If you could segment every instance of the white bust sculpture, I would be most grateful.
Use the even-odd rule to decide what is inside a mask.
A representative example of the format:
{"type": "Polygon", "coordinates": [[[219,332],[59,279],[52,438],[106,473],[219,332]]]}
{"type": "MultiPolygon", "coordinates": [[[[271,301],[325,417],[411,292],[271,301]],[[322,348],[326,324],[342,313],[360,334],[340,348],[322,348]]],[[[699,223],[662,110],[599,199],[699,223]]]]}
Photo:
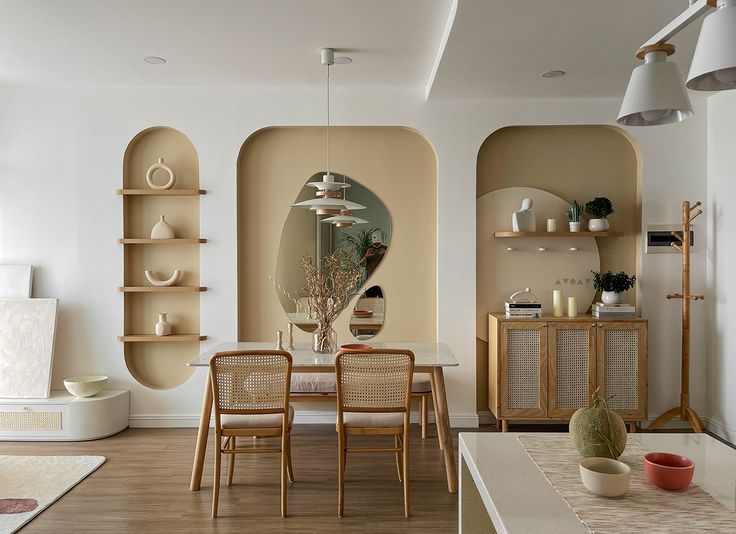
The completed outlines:
{"type": "Polygon", "coordinates": [[[532,232],[536,231],[536,218],[535,213],[532,209],[533,205],[533,201],[529,198],[525,198],[522,202],[521,209],[513,213],[512,218],[512,230],[515,232],[532,232]]]}

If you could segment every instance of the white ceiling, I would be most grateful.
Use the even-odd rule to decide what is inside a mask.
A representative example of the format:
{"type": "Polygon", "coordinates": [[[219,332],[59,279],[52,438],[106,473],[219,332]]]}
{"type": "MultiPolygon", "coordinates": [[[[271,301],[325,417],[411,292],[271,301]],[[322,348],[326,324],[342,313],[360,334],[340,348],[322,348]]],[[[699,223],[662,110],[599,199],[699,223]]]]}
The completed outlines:
{"type": "MultiPolygon", "coordinates": [[[[410,87],[429,91],[429,98],[562,98],[623,95],[631,69],[639,62],[632,56],[636,48],[687,6],[687,0],[458,0],[455,20],[452,0],[0,0],[0,85],[145,86],[194,86],[293,87],[322,86],[325,74],[319,63],[319,48],[329,45],[355,58],[353,65],[337,67],[332,75],[334,85],[410,87]],[[539,73],[557,68],[569,73],[565,78],[544,80],[539,73]],[[167,58],[166,65],[149,65],[141,59],[149,55],[167,58]],[[449,19],[451,29],[444,47],[443,35],[449,19]]],[[[686,72],[699,29],[699,23],[676,38],[676,60],[686,72]]]]}

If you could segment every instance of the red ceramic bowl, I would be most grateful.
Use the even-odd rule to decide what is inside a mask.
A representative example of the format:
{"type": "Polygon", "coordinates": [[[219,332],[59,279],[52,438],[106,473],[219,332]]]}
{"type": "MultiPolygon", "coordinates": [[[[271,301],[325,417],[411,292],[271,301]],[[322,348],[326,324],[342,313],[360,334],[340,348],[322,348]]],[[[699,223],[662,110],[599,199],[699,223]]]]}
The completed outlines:
{"type": "Polygon", "coordinates": [[[352,343],[348,344],[344,344],[340,346],[341,349],[349,351],[351,350],[353,351],[368,350],[372,348],[372,346],[368,344],[352,343]]]}
{"type": "Polygon", "coordinates": [[[660,452],[648,453],[644,458],[644,469],[648,479],[654,485],[662,489],[674,491],[683,489],[688,487],[692,480],[695,467],[693,462],[686,457],[674,454],[660,452]]]}

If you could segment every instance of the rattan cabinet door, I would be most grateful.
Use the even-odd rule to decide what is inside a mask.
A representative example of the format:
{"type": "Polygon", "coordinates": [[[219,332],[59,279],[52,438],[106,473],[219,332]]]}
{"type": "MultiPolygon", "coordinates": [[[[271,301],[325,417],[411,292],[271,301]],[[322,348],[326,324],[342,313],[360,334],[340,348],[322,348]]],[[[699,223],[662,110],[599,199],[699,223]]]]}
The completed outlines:
{"type": "Polygon", "coordinates": [[[597,341],[597,384],[600,388],[600,392],[607,400],[609,408],[615,410],[626,420],[642,420],[647,418],[647,331],[646,322],[625,322],[597,323],[596,333],[597,341]]]}
{"type": "Polygon", "coordinates": [[[546,417],[547,413],[547,323],[537,322],[515,322],[502,322],[500,330],[499,386],[500,396],[500,417],[533,418],[546,417]]]}
{"type": "Polygon", "coordinates": [[[557,419],[569,419],[578,408],[586,407],[591,404],[591,397],[595,389],[596,375],[596,323],[575,322],[561,323],[550,322],[548,327],[549,357],[549,417],[557,419]]]}

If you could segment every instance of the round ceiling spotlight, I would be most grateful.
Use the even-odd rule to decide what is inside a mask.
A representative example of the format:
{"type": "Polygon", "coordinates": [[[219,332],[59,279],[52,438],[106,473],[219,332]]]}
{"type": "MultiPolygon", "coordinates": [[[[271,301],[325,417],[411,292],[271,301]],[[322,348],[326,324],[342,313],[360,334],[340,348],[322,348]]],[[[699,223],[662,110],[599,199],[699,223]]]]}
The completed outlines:
{"type": "Polygon", "coordinates": [[[167,62],[166,59],[160,57],[154,56],[147,56],[143,59],[146,63],[153,64],[164,64],[167,62]]]}
{"type": "Polygon", "coordinates": [[[561,70],[551,70],[543,73],[540,75],[544,78],[550,79],[553,78],[558,78],[562,77],[566,75],[566,72],[561,70]]]}

